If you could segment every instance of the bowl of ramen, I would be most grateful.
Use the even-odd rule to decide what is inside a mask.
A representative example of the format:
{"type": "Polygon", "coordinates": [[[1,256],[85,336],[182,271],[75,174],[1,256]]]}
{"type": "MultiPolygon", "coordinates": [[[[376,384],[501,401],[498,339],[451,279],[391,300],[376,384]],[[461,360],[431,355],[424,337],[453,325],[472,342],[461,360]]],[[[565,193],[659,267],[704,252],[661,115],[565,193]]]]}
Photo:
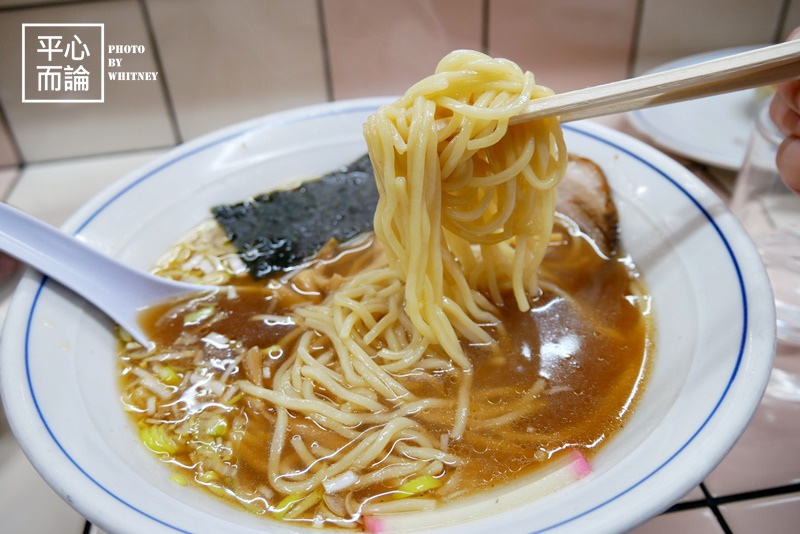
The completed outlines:
{"type": "Polygon", "coordinates": [[[509,127],[506,120],[532,98],[550,94],[512,64],[461,51],[444,59],[436,75],[417,84],[402,98],[342,101],[282,112],[230,127],[184,145],[127,176],[89,202],[65,224],[64,230],[125,263],[157,274],[217,288],[143,310],[142,320],[153,346],[138,344],[85,301],[46,277],[28,271],[19,285],[6,320],[0,369],[5,408],[13,430],[31,462],[58,494],[94,523],[112,532],[301,532],[313,529],[379,532],[609,532],[627,530],[669,507],[703,480],[732,447],[757,406],[769,376],[775,341],[775,319],[769,282],[753,245],[722,201],[682,166],[645,144],[594,123],[559,124],[553,119],[509,127]]]}

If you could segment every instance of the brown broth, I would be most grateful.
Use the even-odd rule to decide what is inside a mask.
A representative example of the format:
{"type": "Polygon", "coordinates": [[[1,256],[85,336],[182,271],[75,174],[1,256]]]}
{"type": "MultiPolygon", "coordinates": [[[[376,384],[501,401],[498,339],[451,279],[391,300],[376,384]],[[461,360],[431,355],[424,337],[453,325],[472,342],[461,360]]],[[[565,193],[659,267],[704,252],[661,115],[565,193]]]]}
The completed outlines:
{"type": "MultiPolygon", "coordinates": [[[[501,430],[468,428],[462,439],[449,442],[449,451],[463,459],[457,496],[470,494],[487,485],[501,484],[531,473],[568,449],[577,449],[590,459],[627,421],[646,379],[652,332],[650,316],[644,312],[646,296],[628,260],[601,257],[584,235],[570,235],[566,228],[558,228],[564,241],[551,247],[542,268],[543,287],[556,286],[557,293],[546,288],[528,313],[518,311],[512,301],[501,309],[500,326],[491,327],[493,337],[499,340],[501,350],[492,352],[483,347],[465,347],[474,366],[471,413],[502,413],[503,407],[511,405],[539,379],[546,379],[546,393],[536,398],[539,409],[501,430]],[[502,393],[480,401],[481,392],[494,388],[502,393]]],[[[209,447],[227,447],[222,459],[237,476],[201,477],[193,470],[201,461],[190,449],[179,443],[175,452],[160,451],[167,461],[184,468],[185,478],[196,481],[260,514],[270,512],[258,490],[268,485],[266,471],[274,414],[263,402],[234,398],[225,403],[193,396],[189,370],[199,364],[209,369],[209,376],[219,377],[234,358],[230,348],[204,352],[205,362],[197,354],[172,363],[161,361],[179,376],[184,393],[149,415],[145,411],[142,391],[130,393],[124,398],[141,429],[160,424],[177,430],[188,423],[186,411],[203,409],[214,417],[224,417],[228,430],[224,437],[192,428],[193,440],[205,434],[209,447]]],[[[198,348],[196,340],[212,331],[244,346],[273,347],[284,338],[282,350],[272,355],[274,370],[292,349],[284,339],[295,327],[278,320],[299,302],[320,302],[330,287],[309,286],[303,279],[286,279],[238,284],[238,297],[230,300],[224,291],[189,302],[167,304],[151,309],[141,318],[149,336],[162,348],[177,344],[172,353],[198,348]],[[215,322],[184,326],[186,314],[214,305],[215,322]]],[[[455,369],[424,380],[413,374],[397,378],[412,392],[429,397],[453,396],[463,376],[455,369]]],[[[332,252],[314,268],[324,271],[333,280],[356,264],[373,262],[371,241],[367,240],[353,250],[332,252]]],[[[290,432],[302,430],[330,448],[348,446],[343,437],[326,437],[325,432],[304,417],[293,417],[290,432]]],[[[423,412],[414,416],[434,435],[446,434],[453,421],[453,414],[423,412]]],[[[130,369],[145,361],[133,351],[122,351],[122,388],[127,392],[134,377],[130,369]]],[[[244,364],[230,372],[230,380],[252,378],[244,364]]],[[[270,387],[270,379],[261,376],[261,386],[270,387]]],[[[212,470],[206,465],[203,469],[221,473],[225,466],[212,470]]],[[[159,368],[147,367],[157,376],[159,368]]],[[[374,492],[392,488],[370,488],[374,492]]]]}

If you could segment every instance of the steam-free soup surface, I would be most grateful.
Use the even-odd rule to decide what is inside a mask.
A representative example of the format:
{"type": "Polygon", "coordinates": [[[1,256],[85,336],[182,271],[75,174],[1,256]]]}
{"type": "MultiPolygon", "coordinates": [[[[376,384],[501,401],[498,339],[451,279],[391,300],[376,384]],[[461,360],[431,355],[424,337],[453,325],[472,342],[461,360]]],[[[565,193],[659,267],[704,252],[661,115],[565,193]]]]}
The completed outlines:
{"type": "MultiPolygon", "coordinates": [[[[590,459],[626,422],[645,379],[651,335],[647,298],[629,258],[599,255],[597,245],[562,217],[541,271],[542,291],[528,312],[519,312],[510,295],[500,310],[498,324],[487,327],[498,342],[495,346],[464,346],[473,365],[469,423],[462,439],[447,439],[454,419],[453,410],[436,405],[407,415],[423,424],[428,433],[439,438],[442,448],[459,459],[458,465],[445,465],[416,496],[444,503],[523,476],[534,476],[537,470],[577,450],[590,459]]],[[[276,494],[270,483],[270,439],[277,420],[274,408],[262,399],[243,394],[237,384],[244,380],[268,390],[277,371],[289,356],[302,328],[291,313],[294,306],[320,302],[343,278],[382,259],[378,246],[368,237],[346,246],[330,245],[308,269],[257,283],[244,274],[231,279],[237,288],[150,309],[142,319],[148,334],[159,346],[149,354],[130,341],[121,351],[123,399],[134,417],[144,443],[177,469],[172,478],[179,484],[199,484],[253,512],[283,518],[345,526],[362,524],[365,502],[391,501],[406,480],[399,476],[370,485],[323,495],[308,511],[289,517],[298,496],[276,494]],[[321,507],[335,519],[319,520],[321,507]]],[[[297,470],[312,469],[303,458],[305,451],[325,461],[323,452],[352,447],[348,440],[325,431],[311,419],[294,412],[289,421],[289,439],[303,442],[295,452],[288,442],[284,462],[295,462],[297,470]]],[[[465,375],[456,368],[442,368],[433,373],[406,373],[394,377],[420,398],[452,399],[465,375]]],[[[163,272],[186,264],[187,258],[174,257],[163,272]]],[[[230,254],[223,246],[220,258],[230,254]]]]}

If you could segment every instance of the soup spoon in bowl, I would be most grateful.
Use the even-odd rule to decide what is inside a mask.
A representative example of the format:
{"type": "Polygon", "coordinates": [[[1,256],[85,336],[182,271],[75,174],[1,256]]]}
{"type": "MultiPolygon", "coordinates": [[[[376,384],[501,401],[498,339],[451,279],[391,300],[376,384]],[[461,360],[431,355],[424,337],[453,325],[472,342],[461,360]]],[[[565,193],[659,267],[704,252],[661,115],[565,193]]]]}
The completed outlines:
{"type": "Polygon", "coordinates": [[[144,309],[173,298],[217,291],[218,287],[180,282],[159,277],[127,266],[92,248],[78,239],[62,232],[4,203],[0,203],[0,250],[27,264],[43,274],[56,280],[94,305],[122,327],[139,343],[150,350],[155,345],[147,336],[139,322],[139,316],[144,309]]]}

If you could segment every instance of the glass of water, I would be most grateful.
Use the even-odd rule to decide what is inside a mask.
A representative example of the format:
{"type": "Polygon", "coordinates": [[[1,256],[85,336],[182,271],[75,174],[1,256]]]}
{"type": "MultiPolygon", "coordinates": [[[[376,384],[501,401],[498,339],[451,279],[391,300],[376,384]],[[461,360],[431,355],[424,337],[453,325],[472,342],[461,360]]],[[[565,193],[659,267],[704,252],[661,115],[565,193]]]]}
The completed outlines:
{"type": "Polygon", "coordinates": [[[775,157],[783,136],[771,120],[768,111],[768,101],[759,107],[753,132],[743,166],[737,177],[731,208],[743,224],[757,246],[769,275],[775,297],[778,335],[784,341],[800,344],[800,196],[784,185],[777,171],[775,157]]]}

